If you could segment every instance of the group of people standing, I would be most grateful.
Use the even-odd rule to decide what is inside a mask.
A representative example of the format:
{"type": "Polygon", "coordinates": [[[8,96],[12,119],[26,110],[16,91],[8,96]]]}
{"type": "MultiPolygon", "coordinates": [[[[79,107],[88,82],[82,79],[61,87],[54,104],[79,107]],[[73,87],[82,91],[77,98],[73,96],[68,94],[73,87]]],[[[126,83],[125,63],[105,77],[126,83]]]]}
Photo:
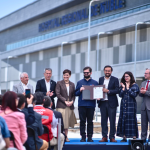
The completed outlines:
{"type": "MultiPolygon", "coordinates": [[[[150,75],[150,70],[146,69],[145,73],[145,77],[146,81],[142,82],[140,89],[136,83],[134,77],[132,73],[128,71],[123,74],[120,84],[118,78],[112,76],[113,68],[108,65],[104,67],[104,72],[105,76],[99,78],[99,83],[91,77],[92,73],[92,67],[87,67],[83,68],[83,79],[77,82],[76,89],[74,83],[69,80],[71,76],[71,71],[67,69],[63,71],[63,80],[56,82],[51,79],[52,73],[52,69],[48,68],[44,69],[44,74],[45,78],[37,81],[36,88],[35,92],[43,92],[43,96],[49,96],[51,99],[53,104],[52,108],[55,109],[55,104],[54,99],[57,95],[57,101],[56,110],[62,114],[64,125],[64,130],[66,137],[66,141],[69,142],[68,136],[68,128],[73,127],[76,123],[76,118],[74,112],[74,106],[75,96],[78,96],[78,107],[80,123],[80,128],[81,142],[85,142],[88,136],[87,142],[93,142],[92,138],[93,134],[93,120],[96,103],[96,100],[82,100],[82,92],[84,89],[83,85],[105,85],[105,88],[102,89],[105,95],[104,99],[97,99],[98,107],[100,108],[101,116],[102,138],[99,142],[108,142],[108,117],[110,122],[110,131],[109,136],[110,142],[117,142],[115,139],[115,134],[123,138],[120,142],[127,142],[126,138],[138,138],[138,128],[136,114],[137,107],[136,98],[138,95],[144,98],[141,107],[141,127],[142,131],[141,134],[141,138],[146,142],[147,135],[148,123],[150,120],[150,112],[149,114],[150,106],[150,89],[149,85],[150,75]],[[117,93],[122,98],[120,106],[120,114],[116,134],[116,111],[118,106],[118,102],[117,93]],[[86,123],[87,121],[87,134],[85,129],[86,123]]],[[[17,93],[24,93],[25,89],[31,89],[33,95],[33,87],[28,82],[29,78],[27,73],[21,73],[21,82],[17,85],[13,85],[13,91],[17,93]]]]}

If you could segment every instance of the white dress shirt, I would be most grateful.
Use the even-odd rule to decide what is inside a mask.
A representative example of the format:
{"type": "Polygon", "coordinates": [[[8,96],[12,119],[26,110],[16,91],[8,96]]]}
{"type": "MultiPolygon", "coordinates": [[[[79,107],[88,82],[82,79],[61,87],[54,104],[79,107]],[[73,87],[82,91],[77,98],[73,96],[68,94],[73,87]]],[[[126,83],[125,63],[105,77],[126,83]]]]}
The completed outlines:
{"type": "MultiPolygon", "coordinates": [[[[108,89],[108,85],[110,80],[110,76],[107,80],[104,76],[104,84],[106,89],[108,89]]],[[[105,94],[105,96],[104,100],[108,100],[108,96],[106,92],[105,94]]]]}
{"type": "Polygon", "coordinates": [[[50,80],[48,83],[45,79],[45,81],[47,92],[50,91],[50,80]]]}
{"type": "Polygon", "coordinates": [[[25,84],[21,82],[21,83],[23,87],[25,93],[25,89],[28,89],[28,82],[26,86],[25,84]]]}

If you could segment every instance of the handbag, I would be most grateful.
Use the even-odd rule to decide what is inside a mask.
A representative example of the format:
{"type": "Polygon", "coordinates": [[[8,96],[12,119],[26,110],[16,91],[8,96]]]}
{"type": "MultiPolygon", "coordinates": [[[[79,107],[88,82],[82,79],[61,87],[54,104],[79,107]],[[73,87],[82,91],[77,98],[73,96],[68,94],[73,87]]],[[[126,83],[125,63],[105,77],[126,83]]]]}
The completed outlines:
{"type": "Polygon", "coordinates": [[[1,126],[0,128],[0,149],[1,149],[5,148],[6,144],[3,138],[1,131],[1,126]]]}

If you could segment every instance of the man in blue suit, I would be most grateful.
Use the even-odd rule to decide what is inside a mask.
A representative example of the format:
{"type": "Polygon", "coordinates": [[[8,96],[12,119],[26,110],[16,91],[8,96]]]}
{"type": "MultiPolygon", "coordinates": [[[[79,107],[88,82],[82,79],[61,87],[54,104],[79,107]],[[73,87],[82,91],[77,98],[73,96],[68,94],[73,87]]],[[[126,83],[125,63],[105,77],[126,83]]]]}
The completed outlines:
{"type": "Polygon", "coordinates": [[[116,126],[115,128],[116,116],[116,112],[118,104],[117,94],[119,93],[119,81],[117,77],[111,76],[113,69],[111,66],[108,65],[104,67],[104,72],[105,76],[99,78],[99,85],[105,85],[105,89],[104,87],[103,91],[105,94],[105,95],[104,99],[100,99],[98,102],[98,106],[100,107],[101,117],[102,134],[103,138],[98,142],[106,142],[108,141],[107,136],[108,132],[108,128],[107,124],[108,118],[109,116],[110,126],[110,131],[109,136],[110,142],[118,142],[115,140],[116,126]]]}

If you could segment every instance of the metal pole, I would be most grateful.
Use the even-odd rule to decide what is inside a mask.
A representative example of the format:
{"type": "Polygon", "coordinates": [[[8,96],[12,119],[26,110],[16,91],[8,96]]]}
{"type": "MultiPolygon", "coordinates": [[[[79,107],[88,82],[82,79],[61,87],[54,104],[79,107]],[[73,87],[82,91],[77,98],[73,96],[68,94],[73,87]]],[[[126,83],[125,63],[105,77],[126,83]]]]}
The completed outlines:
{"type": "Polygon", "coordinates": [[[60,75],[60,80],[61,80],[62,68],[62,63],[63,51],[63,42],[61,45],[61,59],[60,70],[61,70],[60,75]]]}
{"type": "Polygon", "coordinates": [[[143,22],[137,22],[135,26],[135,47],[134,60],[135,58],[134,63],[134,72],[135,82],[136,80],[136,58],[137,44],[137,27],[139,24],[143,24],[143,22]]]}
{"type": "Polygon", "coordinates": [[[89,8],[89,20],[88,33],[88,58],[87,63],[88,67],[90,64],[90,51],[91,47],[90,38],[90,30],[91,16],[91,5],[93,1],[90,1],[89,8]]]}
{"type": "Polygon", "coordinates": [[[8,90],[8,69],[9,57],[7,57],[7,67],[6,80],[6,93],[8,90]]]}

